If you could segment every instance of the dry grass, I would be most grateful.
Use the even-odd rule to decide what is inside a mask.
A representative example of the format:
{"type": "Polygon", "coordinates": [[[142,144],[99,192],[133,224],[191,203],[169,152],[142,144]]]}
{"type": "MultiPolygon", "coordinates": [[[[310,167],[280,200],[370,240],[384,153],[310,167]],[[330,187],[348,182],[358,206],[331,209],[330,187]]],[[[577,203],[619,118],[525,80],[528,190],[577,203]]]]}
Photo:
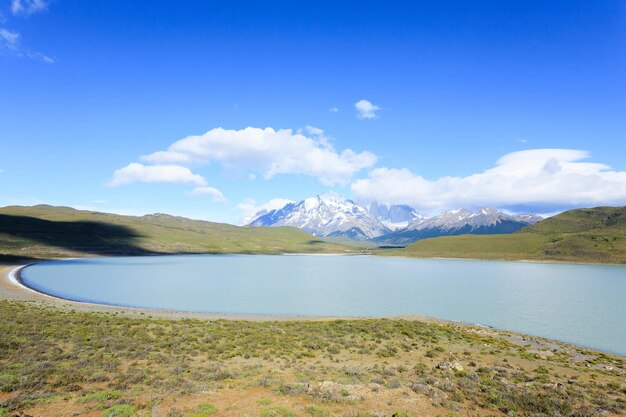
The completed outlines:
{"type": "Polygon", "coordinates": [[[460,415],[580,416],[625,413],[624,359],[533,338],[532,349],[513,334],[455,325],[403,320],[361,320],[261,322],[239,321],[174,320],[128,317],[123,314],[80,312],[27,302],[0,301],[0,416],[27,414],[35,416],[87,415],[92,416],[203,416],[207,415],[292,416],[378,416],[402,412],[410,416],[455,414],[460,415]]]}

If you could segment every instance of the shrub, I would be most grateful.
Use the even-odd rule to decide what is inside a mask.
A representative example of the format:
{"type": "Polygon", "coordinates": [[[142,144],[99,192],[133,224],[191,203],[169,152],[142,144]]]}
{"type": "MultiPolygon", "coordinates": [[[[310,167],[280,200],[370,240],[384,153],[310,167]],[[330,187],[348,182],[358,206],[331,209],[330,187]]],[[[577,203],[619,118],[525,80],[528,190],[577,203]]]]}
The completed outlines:
{"type": "Polygon", "coordinates": [[[120,404],[122,405],[117,405],[109,408],[104,411],[101,415],[101,417],[128,417],[132,415],[135,411],[135,407],[130,405],[124,404],[120,404]]]}
{"type": "Polygon", "coordinates": [[[285,407],[281,406],[275,406],[277,407],[273,407],[267,408],[261,411],[260,416],[263,417],[296,417],[296,414],[291,411],[285,407]]]}
{"type": "Polygon", "coordinates": [[[211,404],[201,404],[196,408],[194,412],[190,413],[186,413],[182,416],[184,417],[207,417],[217,412],[217,408],[215,405],[211,404]]]}
{"type": "Polygon", "coordinates": [[[109,391],[103,391],[84,395],[77,401],[81,403],[94,402],[98,402],[116,399],[120,398],[121,392],[117,390],[107,390],[109,391]]]}
{"type": "Polygon", "coordinates": [[[329,417],[332,415],[330,411],[324,408],[317,406],[310,406],[306,408],[306,412],[311,415],[315,417],[329,417]]]}

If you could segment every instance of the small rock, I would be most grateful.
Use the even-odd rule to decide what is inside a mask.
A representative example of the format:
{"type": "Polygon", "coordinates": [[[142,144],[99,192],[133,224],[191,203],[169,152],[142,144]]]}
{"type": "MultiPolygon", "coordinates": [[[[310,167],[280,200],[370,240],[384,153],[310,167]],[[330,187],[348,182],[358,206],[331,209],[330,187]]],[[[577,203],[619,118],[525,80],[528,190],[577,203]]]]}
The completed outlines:
{"type": "Polygon", "coordinates": [[[460,363],[455,361],[451,362],[446,361],[437,365],[437,368],[443,370],[449,370],[457,372],[461,372],[465,369],[464,368],[460,363]]]}
{"type": "Polygon", "coordinates": [[[420,394],[424,394],[426,395],[429,391],[430,387],[428,385],[420,383],[416,383],[412,386],[412,390],[416,393],[420,394]]]}
{"type": "Polygon", "coordinates": [[[445,392],[438,388],[432,387],[428,395],[432,403],[436,405],[441,405],[447,400],[448,396],[445,392]]]}

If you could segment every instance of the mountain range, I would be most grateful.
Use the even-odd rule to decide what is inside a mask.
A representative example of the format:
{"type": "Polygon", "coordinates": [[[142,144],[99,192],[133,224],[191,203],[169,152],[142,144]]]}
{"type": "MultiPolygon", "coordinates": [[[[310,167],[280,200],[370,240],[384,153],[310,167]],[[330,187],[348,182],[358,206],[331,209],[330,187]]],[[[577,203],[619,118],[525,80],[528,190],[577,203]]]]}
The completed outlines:
{"type": "Polygon", "coordinates": [[[494,208],[483,208],[473,212],[463,208],[445,212],[433,217],[428,218],[421,215],[413,208],[406,204],[386,206],[373,201],[367,208],[334,192],[329,192],[294,203],[287,203],[282,207],[270,210],[261,210],[249,219],[246,225],[253,226],[292,226],[306,231],[318,237],[344,237],[361,240],[370,240],[380,244],[405,245],[421,239],[440,236],[467,234],[491,234],[512,233],[524,227],[542,220],[541,216],[532,214],[512,215],[506,214],[494,208]]]}

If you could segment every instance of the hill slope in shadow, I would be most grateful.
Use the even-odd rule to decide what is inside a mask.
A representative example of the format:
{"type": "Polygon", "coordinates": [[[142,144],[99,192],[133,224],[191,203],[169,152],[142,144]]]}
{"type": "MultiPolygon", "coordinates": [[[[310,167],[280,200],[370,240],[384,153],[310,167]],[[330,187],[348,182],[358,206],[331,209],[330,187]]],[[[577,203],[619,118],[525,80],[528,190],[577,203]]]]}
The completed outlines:
{"type": "Polygon", "coordinates": [[[238,227],[233,225],[194,220],[162,214],[155,214],[138,217],[79,210],[66,207],[40,205],[32,207],[12,206],[0,208],[0,254],[6,258],[41,258],[98,255],[124,255],[194,253],[336,253],[353,252],[353,248],[322,241],[298,229],[286,227],[271,228],[238,227]]]}

